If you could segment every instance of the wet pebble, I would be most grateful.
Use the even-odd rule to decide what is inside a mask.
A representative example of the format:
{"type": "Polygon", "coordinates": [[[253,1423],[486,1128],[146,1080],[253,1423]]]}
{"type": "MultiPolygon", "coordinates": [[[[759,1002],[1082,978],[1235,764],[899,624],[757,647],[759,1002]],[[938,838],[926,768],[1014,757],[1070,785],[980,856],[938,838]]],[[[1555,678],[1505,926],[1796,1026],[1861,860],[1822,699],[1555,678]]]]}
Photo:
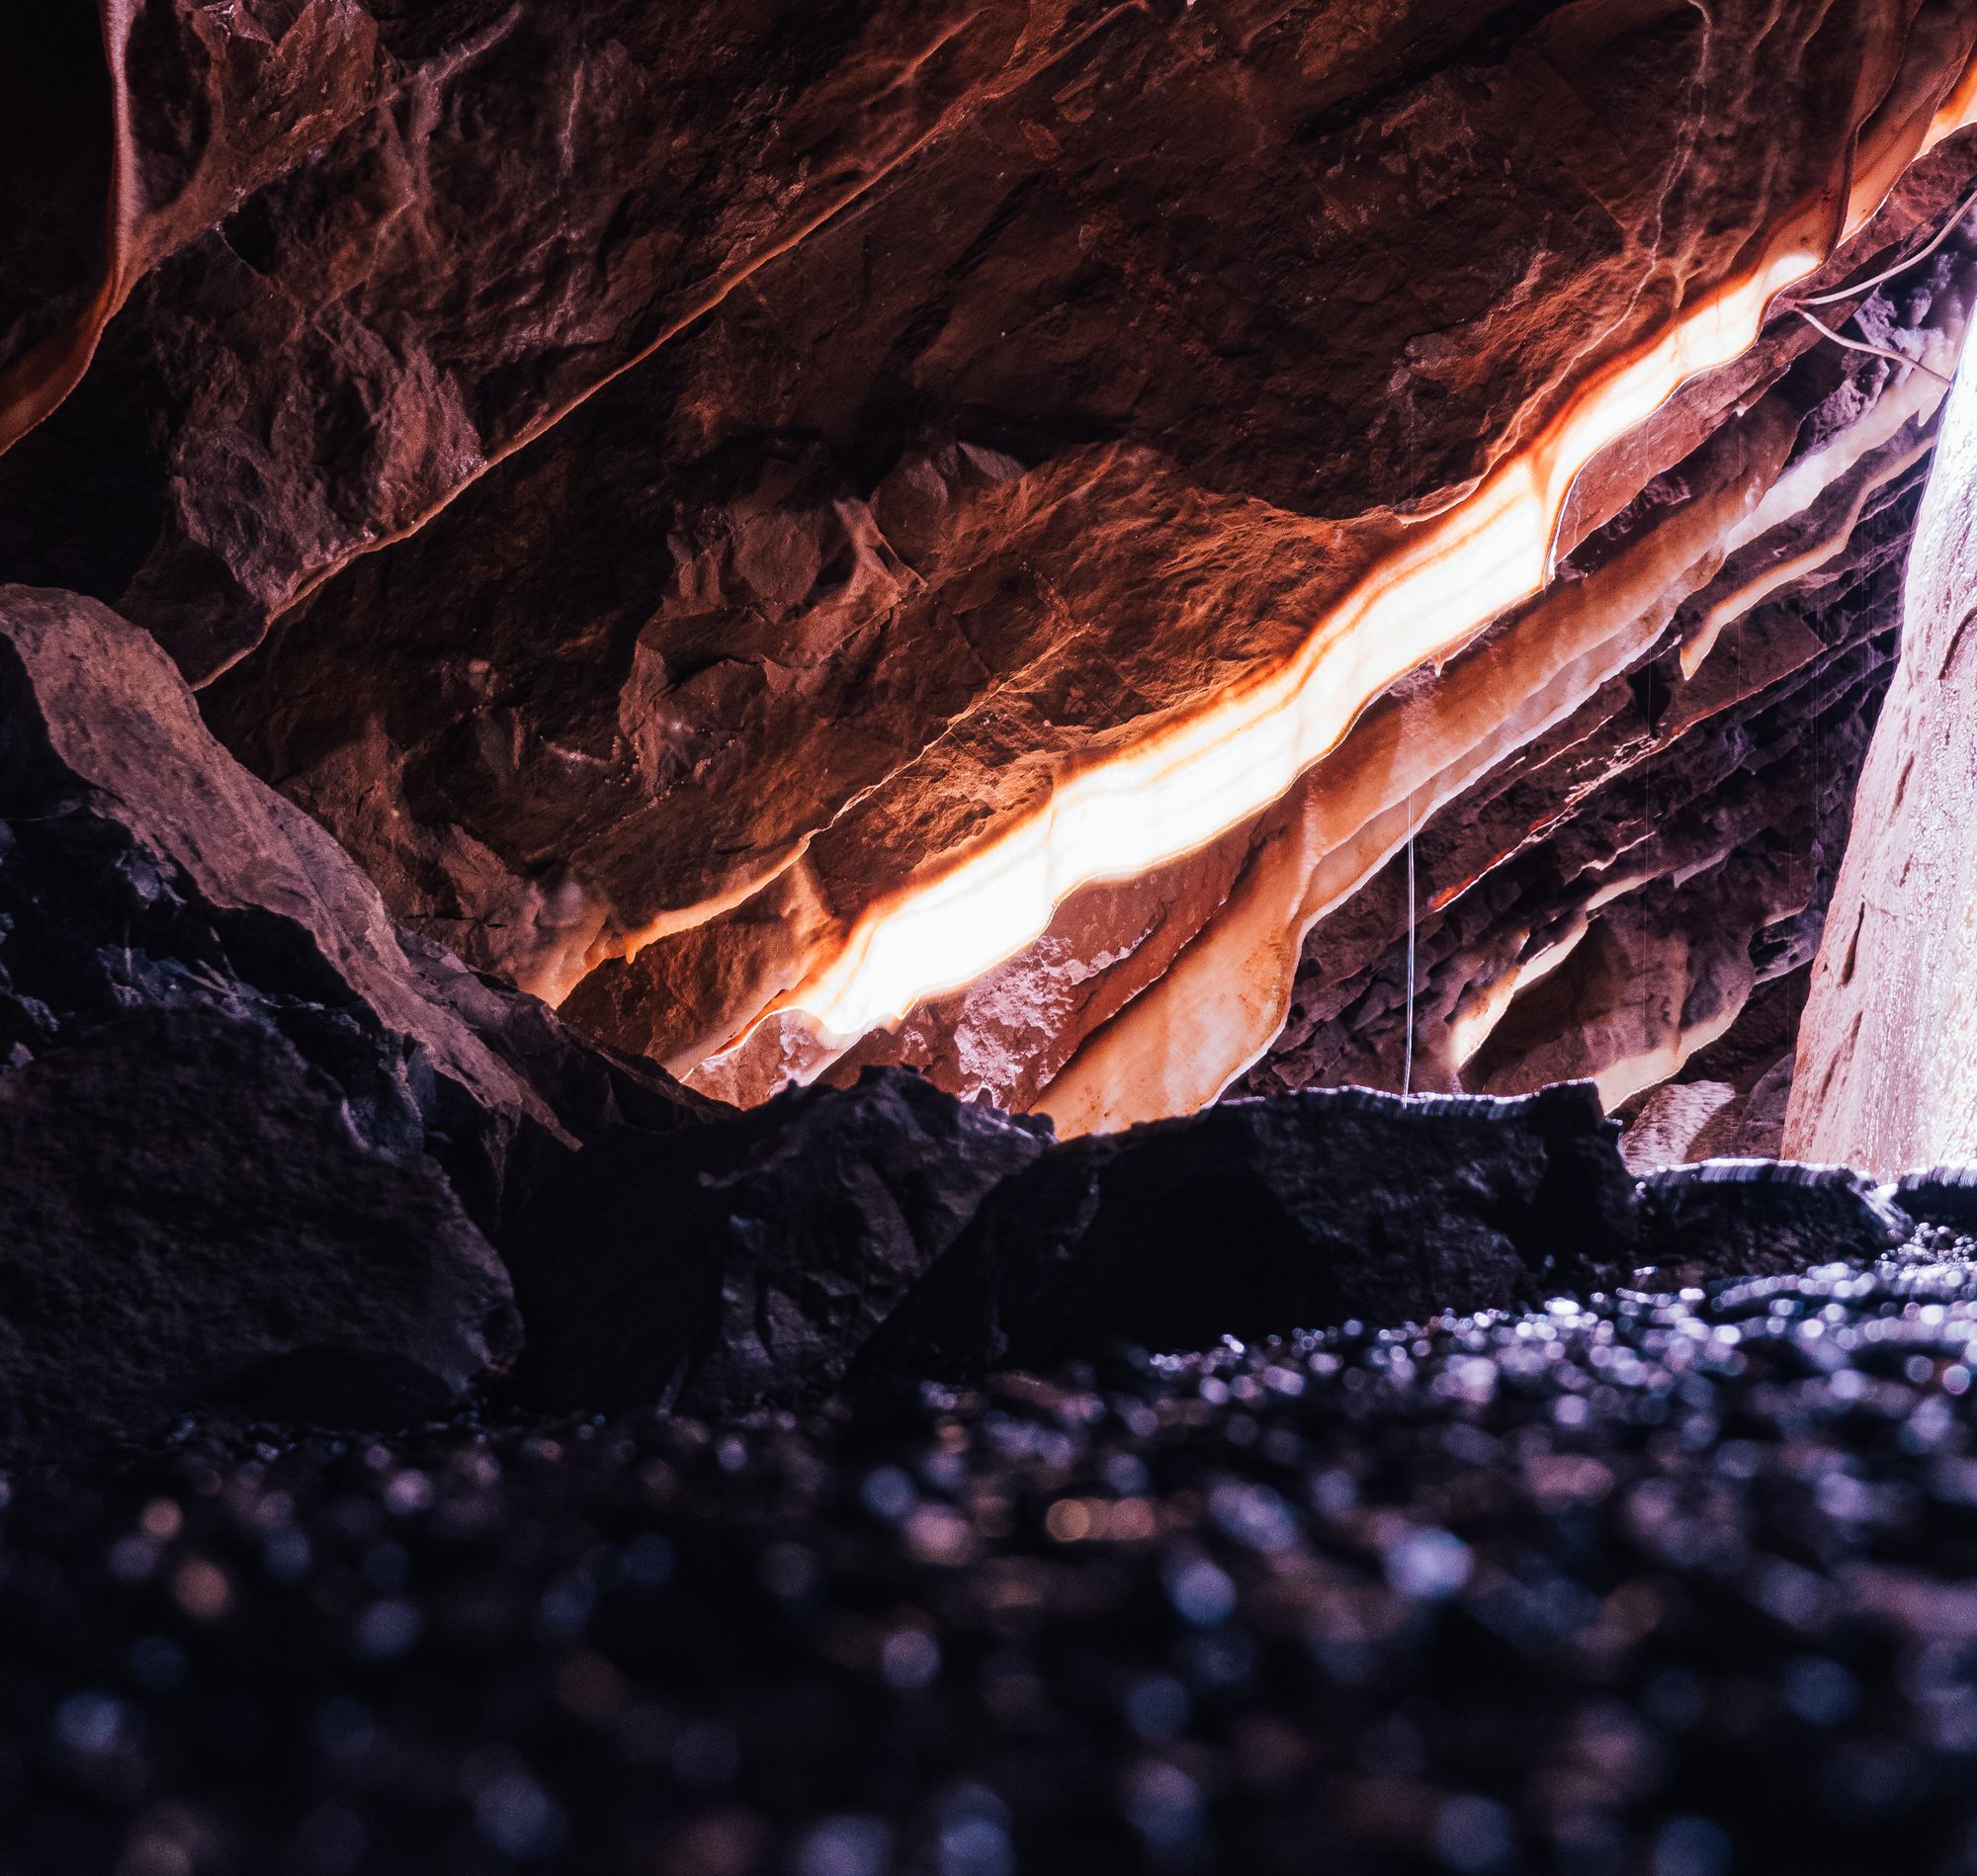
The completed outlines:
{"type": "Polygon", "coordinates": [[[903,1387],[721,1428],[663,1416],[462,1419],[379,1442],[197,1426],[111,1469],[13,1480],[0,1513],[0,1876],[339,1876],[564,1870],[731,1876],[1007,1876],[1034,1871],[1557,1872],[1559,1876],[1719,1876],[1751,1870],[1977,1872],[1977,1266],[1934,1232],[1880,1262],[1386,1328],[1367,1324],[991,1379],[976,1389],[903,1387]]]}

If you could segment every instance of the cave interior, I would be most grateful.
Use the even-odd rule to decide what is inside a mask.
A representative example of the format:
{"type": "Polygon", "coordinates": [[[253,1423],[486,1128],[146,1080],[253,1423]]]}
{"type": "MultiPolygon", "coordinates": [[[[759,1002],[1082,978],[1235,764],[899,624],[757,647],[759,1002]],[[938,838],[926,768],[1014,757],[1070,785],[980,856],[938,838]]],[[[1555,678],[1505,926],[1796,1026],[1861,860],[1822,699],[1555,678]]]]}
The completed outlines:
{"type": "Polygon", "coordinates": [[[18,11],[0,68],[0,1876],[490,1876],[527,1867],[665,1876],[1013,1876],[1064,1869],[1675,1876],[1977,1871],[1977,0],[60,0],[18,11]]]}

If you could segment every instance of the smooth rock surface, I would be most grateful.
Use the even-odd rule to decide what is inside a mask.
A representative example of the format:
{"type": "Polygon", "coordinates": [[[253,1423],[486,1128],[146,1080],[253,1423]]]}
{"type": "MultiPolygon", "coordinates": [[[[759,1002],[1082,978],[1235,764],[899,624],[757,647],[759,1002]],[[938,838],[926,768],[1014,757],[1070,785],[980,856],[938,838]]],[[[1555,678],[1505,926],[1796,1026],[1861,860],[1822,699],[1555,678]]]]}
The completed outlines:
{"type": "Polygon", "coordinates": [[[1977,846],[1961,834],[1977,783],[1977,656],[1969,628],[1977,595],[1977,371],[1963,370],[1943,415],[1935,469],[1918,515],[1904,590],[1903,652],[1860,778],[1855,838],[1848,847],[1812,979],[1785,1134],[1785,1150],[1797,1156],[1849,1163],[1888,1177],[1977,1151],[1977,993],[1971,906],[1977,891],[1977,846]]]}

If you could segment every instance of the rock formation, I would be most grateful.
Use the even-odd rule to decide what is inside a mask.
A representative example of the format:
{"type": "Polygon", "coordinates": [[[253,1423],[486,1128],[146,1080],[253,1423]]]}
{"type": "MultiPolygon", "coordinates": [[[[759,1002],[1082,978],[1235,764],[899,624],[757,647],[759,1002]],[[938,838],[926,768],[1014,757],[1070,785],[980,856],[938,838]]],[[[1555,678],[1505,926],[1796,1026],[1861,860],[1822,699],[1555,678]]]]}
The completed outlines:
{"type": "Polygon", "coordinates": [[[653,1070],[579,1040],[535,1000],[476,981],[454,960],[396,930],[372,885],[319,825],[237,766],[201,724],[191,692],[155,640],[95,603],[62,593],[0,587],[0,1461],[47,1457],[156,1425],[193,1405],[385,1418],[445,1405],[521,1346],[508,1277],[488,1241],[590,1134],[635,1122],[652,1139],[712,1111],[653,1070]]]}
{"type": "MultiPolygon", "coordinates": [[[[888,144],[813,226],[798,210],[737,275],[704,272],[703,313],[625,371],[650,332],[517,360],[518,336],[328,266],[332,233],[289,206],[336,188],[336,162],[302,158],[149,276],[83,391],[8,458],[19,554],[51,578],[111,592],[176,649],[229,745],[332,828],[413,927],[558,1003],[580,1025],[731,1099],[891,1061],[1078,1132],[1200,1107],[1229,1087],[1401,1077],[1399,961],[1415,926],[1417,1086],[1511,1089],[1590,1072],[1616,1103],[1682,1069],[1766,981],[1809,957],[1890,644],[1901,543],[1972,292],[1960,243],[1822,319],[1932,369],[1840,350],[1767,294],[1839,286],[1916,254],[1968,192],[1971,19],[1962,7],[1817,10],[1781,37],[1761,7],[1589,8],[1344,43],[1310,10],[1025,16],[998,46],[981,15],[949,56],[950,105],[841,120],[888,144]],[[1213,716],[1304,671],[1317,767],[1212,785],[1168,750],[1221,746],[1213,716]],[[306,365],[278,421],[208,387],[252,386],[309,295],[331,298],[336,359],[306,365]],[[428,358],[441,336],[505,403],[435,470],[428,358]],[[1461,558],[1477,516],[1537,531],[1560,502],[1553,575],[1535,597],[1461,558]],[[886,956],[910,980],[901,1024],[871,1029],[886,956]],[[1031,836],[1083,815],[1082,856],[1040,855],[1031,836]],[[503,452],[572,394],[593,393],[524,449],[503,452]],[[1398,889],[1413,825],[1418,916],[1398,889]],[[121,415],[154,410],[140,462],[121,415]],[[1666,799],[1697,824],[1646,834],[1666,799]],[[1138,841],[1197,849],[1146,869],[1138,841]],[[854,1010],[832,1038],[799,1009],[854,1010]]],[[[438,271],[462,293],[592,316],[586,296],[672,291],[650,252],[585,232],[610,176],[634,227],[659,213],[634,128],[671,138],[668,53],[623,41],[653,84],[563,211],[553,280],[533,221],[438,271]]],[[[393,161],[391,240],[365,267],[397,266],[399,234],[467,216],[454,125],[509,96],[530,24],[464,50],[377,41],[391,115],[433,140],[423,164],[393,161]]],[[[867,42],[855,34],[833,81],[789,73],[803,111],[850,110],[867,42]]],[[[569,71],[590,57],[610,9],[584,8],[560,36],[569,71]]],[[[538,157],[501,155],[504,204],[538,157]]]]}
{"type": "Polygon", "coordinates": [[[1627,1281],[1641,1255],[1634,1192],[1590,1090],[1581,1085],[1515,1101],[1406,1101],[1361,1090],[1329,1090],[1222,1106],[1206,1116],[1060,1146],[1004,1185],[984,1205],[967,1236],[939,1262],[884,1326],[867,1359],[907,1373],[970,1374],[994,1366],[1044,1367],[1123,1337],[1158,1351],[1188,1346],[1210,1322],[1234,1336],[1264,1336],[1272,1322],[1404,1322],[1445,1308],[1460,1312],[1627,1281]]]}
{"type": "Polygon", "coordinates": [[[1977,1153],[1977,1003],[1970,967],[1977,857],[1958,829],[1977,786],[1977,740],[1970,727],[1977,703],[1977,664],[1967,632],[1977,601],[1977,546],[1972,537],[1977,492],[1977,382],[1962,375],[1943,420],[1936,467],[1917,520],[1907,581],[1901,657],[1859,785],[1856,837],[1847,851],[1807,1003],[1786,1136],[1788,1151],[1890,1172],[1977,1153]]]}
{"type": "Polygon", "coordinates": [[[0,1329],[0,1464],[83,1457],[197,1408],[339,1424],[393,1424],[440,1412],[517,1353],[522,1339],[506,1273],[431,1160],[366,1140],[337,1087],[273,1027],[202,1002],[112,1018],[62,1049],[0,1073],[0,1180],[7,1193],[0,1329]]]}
{"type": "Polygon", "coordinates": [[[636,1407],[663,1399],[714,1415],[814,1399],[840,1383],[873,1334],[998,1187],[1043,1152],[1049,1130],[1016,1123],[983,1106],[960,1103],[909,1072],[872,1069],[855,1087],[795,1090],[754,1113],[655,1140],[645,1131],[621,1127],[596,1141],[546,1187],[506,1247],[531,1340],[521,1386],[532,1402],[557,1407],[636,1407]]]}
{"type": "Polygon", "coordinates": [[[1177,1348],[1286,1322],[1408,1318],[1612,1288],[1674,1253],[1697,1271],[1756,1268],[1878,1249],[1885,1216],[1786,1175],[1761,1190],[1635,1184],[1590,1083],[1480,1102],[1314,1089],[1079,1143],[949,1094],[913,1071],[870,1067],[855,1086],[789,1090],[752,1112],[725,1112],[570,1032],[534,999],[482,981],[394,927],[371,884],[312,820],[239,767],[199,722],[191,692],[153,640],[94,602],[34,589],[0,588],[0,1160],[9,1201],[0,1241],[0,1465],[61,1458],[151,1435],[189,1410],[377,1425],[430,1413],[503,1378],[533,1407],[628,1407],[666,1403],[717,1415],[815,1401],[863,1369],[971,1372],[990,1363],[1047,1361],[1123,1338],[1177,1348]]]}
{"type": "MultiPolygon", "coordinates": [[[[349,1317],[324,1398],[450,1399],[478,1375],[557,1406],[675,1400],[713,1413],[816,1397],[875,1336],[926,1352],[1060,1352],[1082,1335],[1209,1333],[1287,1311],[1420,1310],[1616,1281],[1714,1234],[1757,1265],[1873,1235],[1864,1187],[1740,1176],[1634,1189],[1682,1160],[1792,1142],[1879,1166],[1946,1152],[1947,1135],[1834,1119],[1891,1108],[1852,1034],[1837,946],[1912,956],[1860,910],[1957,780],[1892,758],[1854,789],[1894,673],[1905,558],[1977,288],[1977,2],[1830,0],[1386,9],[1341,0],[656,9],[610,0],[106,0],[37,18],[0,85],[0,1144],[17,1166],[46,1162],[44,1209],[21,1228],[33,1271],[78,1232],[140,1287],[175,1233],[331,1273],[286,1327],[273,1279],[217,1317],[226,1347],[164,1337],[142,1393],[173,1403],[274,1396],[313,1362],[330,1375],[312,1310],[349,1317]],[[120,1073],[188,1145],[119,1173],[116,1229],[91,1236],[83,1145],[120,1073]],[[1256,1228],[1199,1297],[1177,1196],[1208,1186],[1256,1228]],[[1588,1101],[1596,1203],[1504,1143],[1588,1101]],[[1375,1213],[1399,1214],[1411,1154],[1434,1223],[1417,1269],[1397,1275],[1375,1213]],[[243,1203],[231,1224],[202,1209],[213,1144],[239,1133],[243,1203]],[[1145,1259],[1145,1313],[1079,1303],[1145,1259]],[[1341,1083],[1485,1105],[1354,1106],[1341,1083]],[[1579,1081],[1492,1132],[1493,1102],[1579,1081]],[[263,1246],[284,1207],[315,1222],[278,1252],[263,1246]],[[1336,1141],[1367,1131],[1365,1194],[1336,1141]],[[1611,1242],[1566,1255],[1567,1217],[1611,1242]]],[[[1924,507],[1910,643],[1952,635],[1965,464],[1924,507]]],[[[1909,979],[1891,964],[1860,978],[1890,1022],[1909,979]]],[[[1917,664],[1878,747],[1914,743],[1917,664]]]]}
{"type": "Polygon", "coordinates": [[[153,640],[89,600],[24,588],[0,588],[0,810],[7,824],[0,945],[0,1034],[21,1057],[40,1055],[133,1007],[209,1004],[246,1012],[280,1032],[337,1085],[359,1131],[379,1147],[433,1153],[481,1222],[491,1225],[526,1198],[526,1174],[574,1149],[582,1135],[626,1118],[662,1130],[710,1109],[651,1069],[577,1039],[536,1002],[478,983],[452,959],[397,931],[370,882],[317,824],[234,764],[201,724],[192,695],[153,640]]]}
{"type": "Polygon", "coordinates": [[[1969,1873],[1977,1864],[1977,1212],[1969,513],[1977,480],[1977,0],[29,0],[0,59],[0,1876],[1044,1875],[1969,1873]]]}

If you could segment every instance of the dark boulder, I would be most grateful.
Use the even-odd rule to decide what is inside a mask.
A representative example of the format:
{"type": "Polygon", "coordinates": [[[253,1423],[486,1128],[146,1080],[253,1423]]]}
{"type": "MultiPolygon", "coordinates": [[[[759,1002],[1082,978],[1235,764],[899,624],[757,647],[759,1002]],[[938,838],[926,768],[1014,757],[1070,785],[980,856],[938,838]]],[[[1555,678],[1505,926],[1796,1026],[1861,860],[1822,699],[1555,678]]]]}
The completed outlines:
{"type": "Polygon", "coordinates": [[[714,1111],[651,1066],[589,1045],[539,1002],[481,979],[427,941],[401,936],[368,879],[318,824],[242,769],[208,732],[180,674],[146,634],[75,595],[0,586],[0,1464],[54,1457],[155,1426],[188,1406],[216,1403],[303,1419],[373,1421],[433,1410],[516,1351],[517,1327],[508,1282],[487,1241],[589,1134],[628,1123],[664,1131],[714,1111]]]}
{"type": "Polygon", "coordinates": [[[652,1067],[584,1043],[540,1002],[477,978],[429,943],[400,935],[370,881],[320,825],[241,768],[206,729],[190,690],[153,640],[96,603],[65,593],[0,586],[0,1059],[39,1057],[134,1008],[212,1005],[268,1025],[338,1087],[363,1138],[390,1153],[431,1152],[481,1226],[491,1231],[583,1135],[619,1121],[672,1126],[713,1110],[652,1067]]]}
{"type": "Polygon", "coordinates": [[[1523,1099],[1405,1098],[1358,1089],[1324,1090],[1224,1105],[1190,1119],[1064,1144],[1001,1187],[872,1342],[869,1366],[937,1374],[1044,1364],[1122,1340],[1172,1350],[1358,1318],[1384,1323],[1524,1301],[1622,1279],[1636,1261],[1636,1221],[1616,1135],[1589,1084],[1564,1084],[1523,1099]]]}
{"type": "Polygon", "coordinates": [[[530,1339],[522,1385],[538,1404],[613,1407],[675,1398],[688,1409],[715,1414],[804,1399],[833,1387],[889,1312],[970,1223],[985,1196],[1043,1152],[1048,1129],[954,1099],[909,1071],[870,1069],[854,1087],[797,1089],[748,1114],[665,1137],[619,1128],[594,1143],[540,1194],[507,1249],[530,1339]]]}
{"type": "Polygon", "coordinates": [[[394,1153],[364,1136],[339,1086],[264,1021],[191,1002],[106,1021],[69,1046],[0,1075],[0,1465],[55,1460],[148,1434],[192,1407],[222,1407],[332,1424],[390,1425],[437,1411],[516,1350],[519,1330],[504,1271],[430,1159],[394,1153]]]}
{"type": "Polygon", "coordinates": [[[1977,1164],[1948,1164],[1907,1173],[1895,1184],[1894,1200],[1911,1218],[1966,1235],[1977,1234],[1977,1164]]]}
{"type": "Polygon", "coordinates": [[[1902,1241],[1913,1231],[1912,1219],[1869,1180],[1847,1168],[1759,1159],[1718,1159],[1657,1171],[1642,1182],[1643,1257],[1666,1280],[1700,1281],[1724,1276],[1780,1274],[1832,1262],[1868,1260],[1902,1241]]]}

